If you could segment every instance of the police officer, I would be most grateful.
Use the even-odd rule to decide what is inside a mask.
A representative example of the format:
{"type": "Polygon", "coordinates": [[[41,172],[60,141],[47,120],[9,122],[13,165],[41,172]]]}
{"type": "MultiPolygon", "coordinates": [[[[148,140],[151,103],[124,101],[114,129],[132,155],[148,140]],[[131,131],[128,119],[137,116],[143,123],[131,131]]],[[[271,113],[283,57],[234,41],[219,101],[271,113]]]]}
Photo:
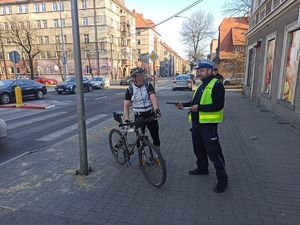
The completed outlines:
{"type": "MultiPolygon", "coordinates": [[[[124,120],[128,122],[129,120],[129,110],[130,106],[132,106],[135,118],[136,120],[140,117],[145,118],[145,119],[153,116],[161,117],[161,113],[159,107],[157,96],[152,84],[145,80],[145,72],[143,68],[138,67],[131,70],[131,75],[135,81],[130,85],[126,91],[124,103],[124,120]]],[[[158,147],[160,147],[159,129],[159,125],[157,120],[152,120],[146,124],[147,127],[153,140],[153,144],[158,147]]]]}
{"type": "Polygon", "coordinates": [[[214,192],[221,193],[226,190],[228,183],[228,177],[226,173],[225,162],[217,131],[218,126],[223,120],[223,115],[225,92],[222,82],[215,78],[215,76],[211,73],[215,66],[214,62],[204,59],[197,62],[196,68],[197,70],[197,78],[201,78],[202,83],[195,92],[191,102],[183,103],[179,103],[175,106],[179,109],[183,109],[183,107],[191,107],[191,110],[189,114],[189,119],[192,123],[192,137],[194,152],[197,159],[196,163],[198,168],[189,171],[190,175],[209,175],[208,166],[208,157],[214,165],[218,182],[213,189],[214,192]]]}

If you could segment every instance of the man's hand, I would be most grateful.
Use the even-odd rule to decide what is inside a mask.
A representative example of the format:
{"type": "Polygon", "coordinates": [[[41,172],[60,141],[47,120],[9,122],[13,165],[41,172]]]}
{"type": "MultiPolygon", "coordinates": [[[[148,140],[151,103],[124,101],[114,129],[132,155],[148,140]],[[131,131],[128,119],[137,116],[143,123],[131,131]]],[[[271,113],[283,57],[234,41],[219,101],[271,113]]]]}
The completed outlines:
{"type": "Polygon", "coordinates": [[[156,109],[155,111],[155,115],[156,113],[157,118],[161,118],[162,115],[160,109],[156,109]]]}
{"type": "Polygon", "coordinates": [[[198,112],[199,106],[200,105],[194,105],[191,107],[191,111],[194,112],[198,112]]]}
{"type": "Polygon", "coordinates": [[[183,108],[183,104],[182,103],[178,103],[175,105],[177,109],[182,110],[183,108]]]}

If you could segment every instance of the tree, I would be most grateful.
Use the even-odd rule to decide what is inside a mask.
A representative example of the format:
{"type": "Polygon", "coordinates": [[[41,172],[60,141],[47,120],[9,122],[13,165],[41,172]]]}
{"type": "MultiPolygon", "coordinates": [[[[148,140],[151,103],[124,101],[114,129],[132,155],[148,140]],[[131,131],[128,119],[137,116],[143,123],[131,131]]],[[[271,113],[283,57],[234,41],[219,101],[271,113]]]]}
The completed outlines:
{"type": "Polygon", "coordinates": [[[25,53],[27,56],[31,75],[31,79],[34,79],[34,59],[40,52],[38,49],[36,42],[37,34],[37,29],[33,27],[31,23],[29,21],[23,20],[16,18],[11,19],[13,20],[7,20],[7,23],[10,29],[7,29],[3,32],[5,37],[10,39],[11,43],[16,45],[22,49],[25,53]]]}
{"type": "Polygon", "coordinates": [[[213,34],[215,33],[213,24],[214,20],[213,15],[210,13],[205,13],[204,11],[200,10],[195,12],[194,12],[191,17],[192,18],[186,18],[189,19],[183,22],[180,34],[181,36],[181,41],[186,45],[189,50],[189,53],[191,53],[191,57],[195,60],[199,58],[203,55],[205,42],[208,38],[212,38],[213,34]]]}
{"type": "Polygon", "coordinates": [[[223,8],[224,8],[223,13],[224,15],[228,15],[232,17],[236,16],[240,16],[245,17],[249,16],[251,9],[251,0],[241,0],[239,1],[232,0],[225,2],[223,8]]]}

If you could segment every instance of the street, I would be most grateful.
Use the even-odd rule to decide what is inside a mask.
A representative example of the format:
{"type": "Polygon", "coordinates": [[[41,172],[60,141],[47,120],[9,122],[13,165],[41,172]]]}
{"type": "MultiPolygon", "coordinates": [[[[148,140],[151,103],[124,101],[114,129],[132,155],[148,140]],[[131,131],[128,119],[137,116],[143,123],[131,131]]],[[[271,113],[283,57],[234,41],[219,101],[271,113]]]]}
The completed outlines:
{"type": "MultiPolygon", "coordinates": [[[[13,109],[0,109],[1,118],[8,124],[8,137],[1,141],[0,150],[0,164],[17,156],[33,151],[41,150],[66,139],[76,134],[78,125],[77,126],[76,94],[67,94],[59,95],[55,92],[50,92],[43,101],[26,101],[25,104],[34,103],[43,103],[56,106],[54,108],[43,110],[13,109]]],[[[88,130],[111,118],[113,111],[123,111],[123,102],[126,86],[114,86],[109,89],[97,89],[92,92],[85,92],[86,122],[88,130]]],[[[170,80],[160,80],[157,89],[165,88],[170,89],[170,80]]]]}

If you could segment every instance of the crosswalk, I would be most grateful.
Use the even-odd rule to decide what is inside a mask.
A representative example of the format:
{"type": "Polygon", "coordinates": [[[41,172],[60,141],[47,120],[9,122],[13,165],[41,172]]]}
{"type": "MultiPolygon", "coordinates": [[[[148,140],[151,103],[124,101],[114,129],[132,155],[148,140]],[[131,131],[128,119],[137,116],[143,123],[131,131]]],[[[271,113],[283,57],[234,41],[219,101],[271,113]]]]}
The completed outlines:
{"type": "MultiPolygon", "coordinates": [[[[8,133],[8,137],[14,139],[22,140],[23,138],[29,140],[41,142],[51,142],[58,141],[67,137],[74,136],[77,132],[78,125],[77,120],[77,116],[76,112],[69,111],[65,108],[56,108],[45,110],[37,110],[15,109],[0,109],[0,119],[2,119],[7,123],[8,133]]],[[[86,124],[88,129],[89,129],[110,118],[109,114],[86,114],[86,124]]]]}

